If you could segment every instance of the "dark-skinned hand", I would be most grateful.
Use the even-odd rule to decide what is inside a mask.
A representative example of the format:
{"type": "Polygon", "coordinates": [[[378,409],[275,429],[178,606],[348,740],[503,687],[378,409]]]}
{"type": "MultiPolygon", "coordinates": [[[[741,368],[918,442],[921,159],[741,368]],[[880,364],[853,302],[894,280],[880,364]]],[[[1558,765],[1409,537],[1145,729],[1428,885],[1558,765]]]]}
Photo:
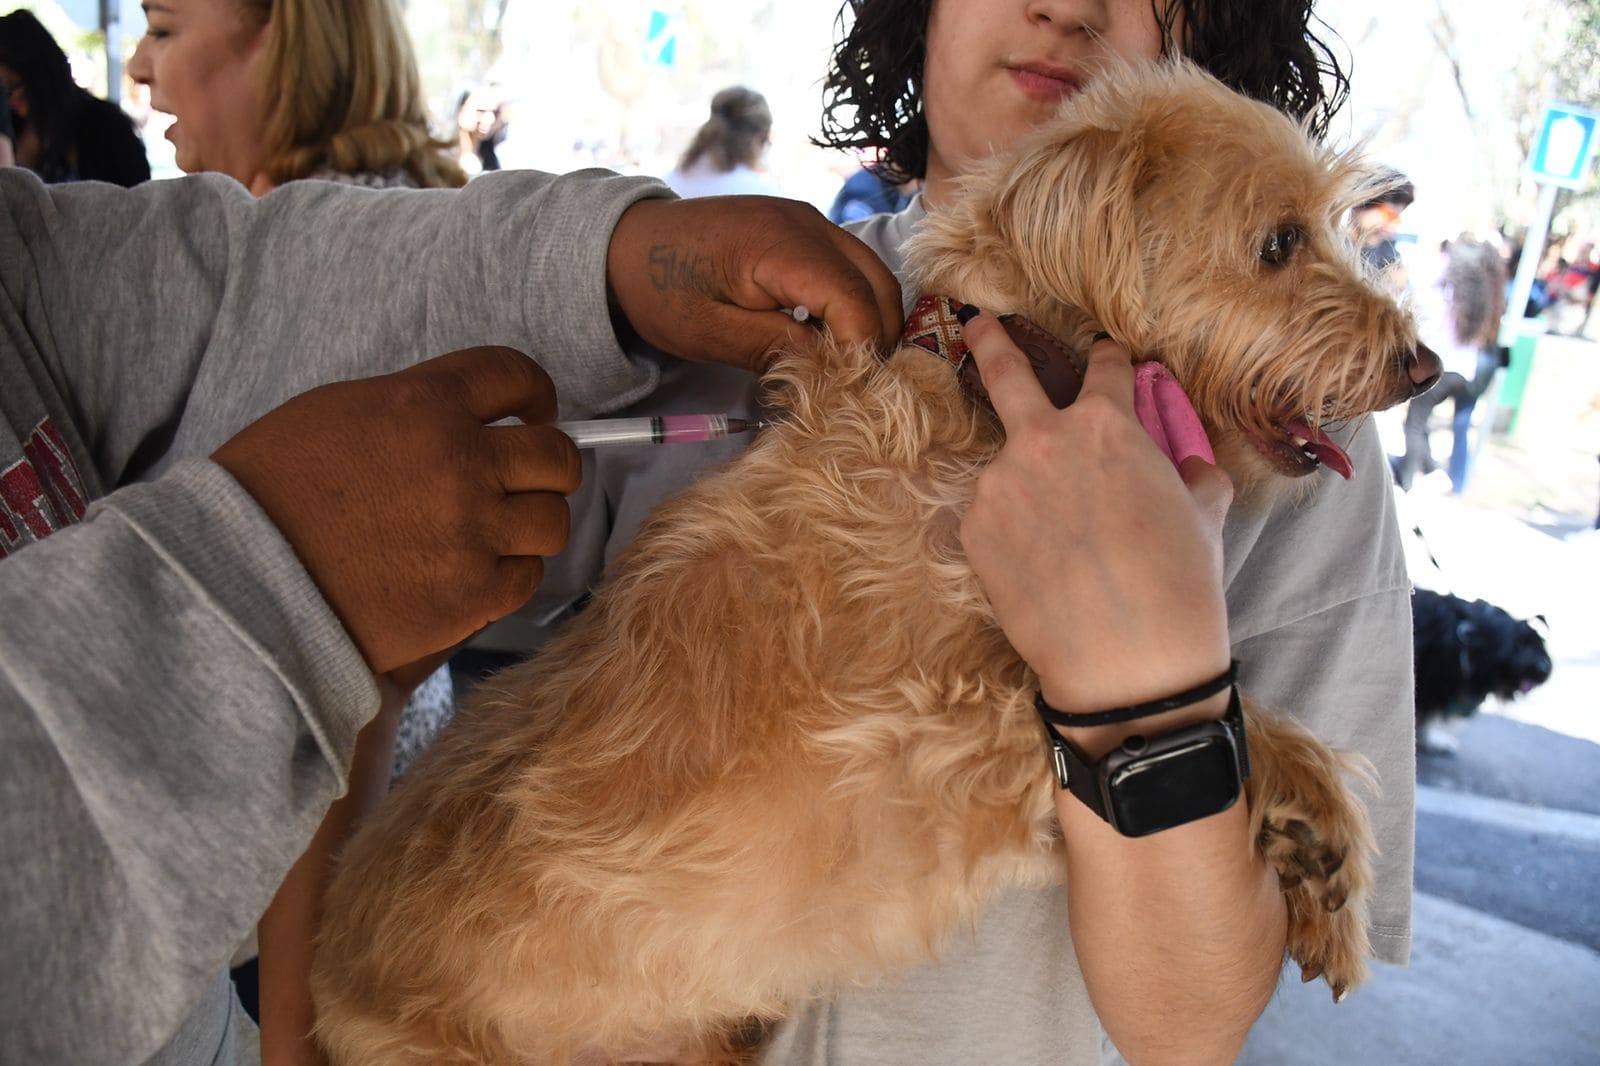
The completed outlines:
{"type": "Polygon", "coordinates": [[[804,203],[763,196],[725,196],[683,200],[651,199],[635,203],[617,221],[608,251],[608,282],[613,308],[641,339],[662,350],[687,359],[722,362],[760,371],[769,352],[786,341],[801,341],[813,327],[799,323],[784,310],[802,306],[843,342],[866,342],[887,351],[897,339],[901,328],[901,295],[893,274],[870,248],[804,203]]]}
{"type": "Polygon", "coordinates": [[[548,425],[557,411],[554,389],[548,375],[529,358],[507,347],[479,347],[443,355],[394,374],[324,386],[298,396],[260,418],[219,448],[212,457],[254,497],[288,540],[376,675],[396,671],[401,685],[448,648],[527,601],[543,575],[543,558],[562,550],[570,521],[565,496],[577,488],[582,473],[578,453],[568,438],[548,425]],[[518,416],[524,425],[489,425],[508,416],[518,416]]]}

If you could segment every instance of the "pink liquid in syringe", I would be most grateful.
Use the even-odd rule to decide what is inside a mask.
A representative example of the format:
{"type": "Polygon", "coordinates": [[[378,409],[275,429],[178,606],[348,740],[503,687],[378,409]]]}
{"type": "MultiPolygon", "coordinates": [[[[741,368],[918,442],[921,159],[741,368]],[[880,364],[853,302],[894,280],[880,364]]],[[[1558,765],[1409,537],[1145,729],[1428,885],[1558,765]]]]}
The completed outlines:
{"type": "Polygon", "coordinates": [[[720,439],[728,435],[727,418],[722,415],[666,415],[660,417],[664,441],[672,442],[696,442],[720,439]]]}

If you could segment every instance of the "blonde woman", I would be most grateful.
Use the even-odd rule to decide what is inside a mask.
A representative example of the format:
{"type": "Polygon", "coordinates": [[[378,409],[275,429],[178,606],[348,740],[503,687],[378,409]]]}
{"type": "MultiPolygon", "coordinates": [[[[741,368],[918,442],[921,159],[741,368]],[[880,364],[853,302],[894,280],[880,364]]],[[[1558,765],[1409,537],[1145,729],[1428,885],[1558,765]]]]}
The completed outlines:
{"type": "Polygon", "coordinates": [[[1405,452],[1396,465],[1395,476],[1401,487],[1409,492],[1416,478],[1436,469],[1430,444],[1429,421],[1434,409],[1447,399],[1452,400],[1452,449],[1447,468],[1452,495],[1462,495],[1468,479],[1471,456],[1471,421],[1476,402],[1487,389],[1499,365],[1496,339],[1505,304],[1506,272],[1504,260],[1497,246],[1462,235],[1445,247],[1434,282],[1416,290],[1413,304],[1420,337],[1442,358],[1443,374],[1437,385],[1408,404],[1405,422],[1405,452]]]}
{"type": "Polygon", "coordinates": [[[151,0],[145,5],[149,27],[128,64],[129,75],[150,89],[152,106],[175,117],[166,135],[175,144],[178,166],[187,172],[216,171],[229,174],[259,196],[290,180],[313,177],[375,186],[452,187],[463,185],[466,177],[450,157],[450,143],[437,139],[430,130],[413,53],[401,17],[392,0],[151,0]]]}

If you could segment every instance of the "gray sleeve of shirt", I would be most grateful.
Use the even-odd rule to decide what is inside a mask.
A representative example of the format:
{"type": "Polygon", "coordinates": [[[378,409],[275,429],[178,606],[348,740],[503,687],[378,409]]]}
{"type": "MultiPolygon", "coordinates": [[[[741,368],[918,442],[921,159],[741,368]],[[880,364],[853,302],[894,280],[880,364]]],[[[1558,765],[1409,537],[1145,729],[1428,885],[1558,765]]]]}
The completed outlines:
{"type": "Polygon", "coordinates": [[[589,171],[558,177],[523,170],[486,175],[462,190],[372,190],[314,181],[292,182],[258,201],[226,177],[203,175],[124,190],[94,183],[47,187],[24,178],[0,178],[0,199],[8,202],[38,287],[23,302],[41,349],[108,486],[146,475],[174,459],[207,454],[243,426],[300,392],[328,382],[391,372],[453,350],[479,344],[506,344],[535,358],[552,375],[565,417],[615,409],[647,393],[655,382],[655,364],[631,359],[618,347],[607,304],[606,258],[611,232],[623,211],[641,198],[670,195],[658,181],[589,171]]]}
{"type": "Polygon", "coordinates": [[[164,1042],[252,925],[342,785],[356,733],[377,707],[377,691],[362,658],[288,546],[249,496],[221,468],[203,461],[182,464],[157,482],[129,487],[92,506],[84,520],[20,551],[0,565],[0,834],[8,860],[0,877],[0,1062],[139,1062],[164,1042]]]}

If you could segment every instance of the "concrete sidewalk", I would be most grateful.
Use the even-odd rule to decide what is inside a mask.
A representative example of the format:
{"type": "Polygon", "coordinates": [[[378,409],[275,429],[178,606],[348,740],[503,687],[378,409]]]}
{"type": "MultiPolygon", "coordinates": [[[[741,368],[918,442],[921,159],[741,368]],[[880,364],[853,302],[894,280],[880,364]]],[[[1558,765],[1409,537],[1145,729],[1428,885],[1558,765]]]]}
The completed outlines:
{"type": "Polygon", "coordinates": [[[1306,984],[1287,971],[1278,993],[1256,1027],[1239,1062],[1244,1066],[1575,1066],[1600,1062],[1600,954],[1420,892],[1416,897],[1414,946],[1409,967],[1377,967],[1371,980],[1336,1006],[1322,981],[1306,984]]]}

